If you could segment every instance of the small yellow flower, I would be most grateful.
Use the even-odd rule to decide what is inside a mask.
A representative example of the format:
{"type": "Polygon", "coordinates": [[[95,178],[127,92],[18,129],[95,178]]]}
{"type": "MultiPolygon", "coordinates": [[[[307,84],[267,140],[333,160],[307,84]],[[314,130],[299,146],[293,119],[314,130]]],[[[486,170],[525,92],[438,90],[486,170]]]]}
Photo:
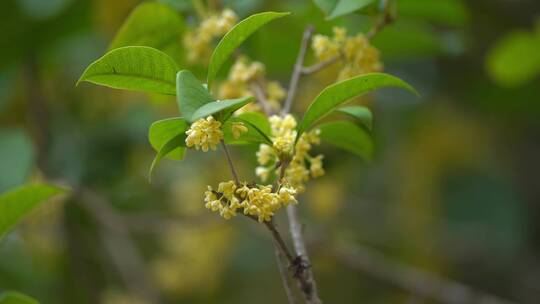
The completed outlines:
{"type": "Polygon", "coordinates": [[[284,205],[293,204],[297,204],[297,201],[295,197],[293,196],[296,194],[296,190],[293,188],[284,186],[280,188],[279,193],[279,197],[284,205]]]}
{"type": "Polygon", "coordinates": [[[311,158],[310,163],[310,167],[311,175],[314,177],[318,177],[324,175],[325,172],[322,166],[322,163],[323,155],[318,155],[317,157],[311,158]]]}
{"type": "Polygon", "coordinates": [[[264,182],[267,180],[268,180],[270,172],[270,168],[260,166],[256,168],[255,174],[264,182]]]}
{"type": "Polygon", "coordinates": [[[216,150],[219,143],[223,138],[223,133],[221,129],[221,123],[215,120],[212,116],[209,116],[205,119],[201,118],[192,124],[189,130],[186,131],[186,143],[187,147],[192,147],[194,146],[197,150],[201,149],[206,153],[209,149],[216,150]]]}
{"type": "Polygon", "coordinates": [[[273,157],[275,156],[274,151],[271,146],[270,146],[266,144],[261,144],[259,148],[258,152],[256,152],[257,160],[259,164],[264,165],[268,164],[273,157]]]}
{"type": "Polygon", "coordinates": [[[235,139],[239,139],[242,133],[244,133],[248,131],[248,128],[241,122],[233,122],[232,125],[232,132],[233,136],[235,139]]]}

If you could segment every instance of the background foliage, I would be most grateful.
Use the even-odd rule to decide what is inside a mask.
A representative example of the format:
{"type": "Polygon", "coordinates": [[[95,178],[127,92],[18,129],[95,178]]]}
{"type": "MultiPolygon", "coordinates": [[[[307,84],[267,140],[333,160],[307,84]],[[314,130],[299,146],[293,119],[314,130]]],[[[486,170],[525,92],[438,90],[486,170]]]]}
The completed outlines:
{"type": "MultiPolygon", "coordinates": [[[[538,19],[540,4],[533,0],[507,1],[399,0],[397,22],[381,31],[372,41],[381,50],[386,72],[404,78],[422,93],[421,99],[401,91],[382,91],[360,101],[373,110],[374,151],[357,151],[358,155],[374,154],[369,163],[349,154],[324,147],[326,176],[314,182],[300,199],[321,296],[329,303],[413,303],[425,300],[363,269],[357,269],[343,259],[344,243],[382,253],[390,260],[411,265],[519,303],[536,303],[540,292],[539,227],[540,117],[540,30],[538,19]]],[[[215,154],[192,154],[190,162],[161,161],[150,184],[146,178],[155,153],[146,139],[151,122],[178,114],[175,98],[113,90],[86,84],[74,86],[85,67],[111,48],[134,44],[132,33],[121,30],[121,38],[111,41],[139,0],[57,0],[53,1],[5,0],[0,5],[0,146],[0,191],[4,193],[27,182],[55,181],[72,185],[75,195],[40,206],[0,243],[0,291],[17,290],[46,303],[140,303],[133,291],[148,288],[149,293],[158,293],[162,303],[280,303],[285,301],[269,238],[263,230],[242,219],[226,223],[203,209],[202,194],[207,184],[215,184],[229,174],[223,159],[215,154]],[[127,279],[118,264],[138,269],[127,279]],[[104,219],[98,215],[110,209],[118,215],[104,219]],[[131,256],[128,248],[135,248],[140,256],[131,256]],[[133,243],[122,243],[128,233],[133,243]],[[119,222],[130,231],[117,228],[119,222]]],[[[329,21],[317,6],[321,1],[257,1],[229,0],[223,4],[234,9],[241,18],[264,10],[291,11],[292,15],[269,24],[244,43],[243,52],[266,64],[268,76],[287,84],[304,26],[312,22],[318,32],[329,34],[333,25],[345,25],[351,33],[368,30],[371,20],[360,13],[339,17],[347,9],[347,1],[328,10],[329,21]]],[[[178,15],[163,14],[161,18],[139,17],[150,23],[162,22],[166,40],[154,41],[151,34],[140,44],[172,45],[164,52],[184,68],[183,52],[168,42],[180,39],[184,29],[197,23],[191,4],[178,0],[160,1],[180,11],[178,15]]],[[[303,109],[333,80],[337,72],[331,69],[301,82],[297,109],[303,109]]],[[[243,176],[253,176],[254,150],[234,149],[243,176]]],[[[201,80],[206,76],[202,66],[192,70],[201,80]]],[[[282,230],[286,226],[280,213],[278,223],[282,230]]],[[[217,76],[226,75],[227,63],[217,76]]],[[[144,64],[132,68],[146,70],[144,64]]]]}

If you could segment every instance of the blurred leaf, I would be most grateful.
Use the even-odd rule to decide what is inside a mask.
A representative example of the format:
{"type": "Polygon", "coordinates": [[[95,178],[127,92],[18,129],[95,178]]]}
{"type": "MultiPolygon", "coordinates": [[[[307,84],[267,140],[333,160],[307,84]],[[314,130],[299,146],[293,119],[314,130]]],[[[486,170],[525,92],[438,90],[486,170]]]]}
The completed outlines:
{"type": "Polygon", "coordinates": [[[370,73],[351,78],[331,85],[325,88],[315,99],[310,105],[306,111],[302,120],[299,125],[297,139],[299,138],[301,134],[322,118],[331,113],[334,109],[352,98],[373,90],[390,87],[402,88],[414,93],[418,94],[415,89],[408,84],[397,77],[382,73],[370,73]]]}
{"type": "Polygon", "coordinates": [[[283,13],[273,12],[262,12],[264,13],[255,14],[248,17],[237,24],[221,39],[214,51],[210,60],[207,79],[208,87],[211,88],[211,85],[220,69],[225,62],[238,46],[239,46],[251,35],[265,24],[273,20],[291,14],[287,12],[283,13]]]}
{"type": "Polygon", "coordinates": [[[28,296],[21,293],[12,291],[7,291],[9,292],[5,292],[0,295],[0,304],[38,304],[40,303],[36,300],[28,296]]]}
{"type": "Polygon", "coordinates": [[[64,190],[57,187],[46,185],[28,185],[16,189],[3,194],[0,197],[0,239],[4,236],[6,232],[10,229],[35,207],[39,204],[47,200],[53,196],[64,192],[64,190]]]}
{"type": "Polygon", "coordinates": [[[164,156],[166,156],[175,150],[179,152],[181,155],[180,159],[184,159],[183,158],[185,151],[185,142],[186,136],[185,132],[183,132],[168,141],[162,146],[152,162],[151,166],[148,173],[149,181],[151,181],[154,169],[159,163],[164,156]]]}
{"type": "MultiPolygon", "coordinates": [[[[189,126],[187,122],[181,116],[176,118],[172,118],[161,120],[155,122],[150,126],[148,135],[149,141],[151,145],[154,149],[158,153],[163,150],[164,146],[175,138],[185,133],[189,126]]],[[[184,154],[184,150],[185,143],[182,145],[178,145],[176,149],[170,150],[161,157],[166,156],[171,159],[177,160],[181,160],[184,154]]]]}
{"type": "Polygon", "coordinates": [[[205,86],[188,70],[183,70],[177,73],[177,100],[180,111],[188,122],[193,122],[192,116],[199,108],[208,103],[215,101],[215,100],[210,94],[205,86]]]}
{"type": "Polygon", "coordinates": [[[164,51],[173,57],[178,50],[181,43],[181,36],[185,26],[183,19],[175,10],[168,5],[155,2],[144,2],[135,8],[119,30],[109,48],[110,50],[125,46],[146,46],[155,48],[164,51]]]}
{"type": "Polygon", "coordinates": [[[329,16],[328,15],[328,19],[333,19],[353,12],[365,7],[375,1],[373,0],[339,0],[329,16]]]}
{"type": "Polygon", "coordinates": [[[435,55],[442,53],[445,49],[443,43],[441,35],[434,31],[430,24],[423,22],[407,22],[399,19],[396,23],[386,27],[373,38],[373,45],[380,49],[384,58],[389,59],[401,60],[411,58],[416,58],[424,56],[435,55]]]}
{"type": "Polygon", "coordinates": [[[18,5],[25,14],[35,19],[40,20],[51,18],[56,16],[66,9],[73,0],[50,0],[46,1],[36,0],[17,0],[18,5]]]}
{"type": "Polygon", "coordinates": [[[424,19],[424,20],[440,24],[458,27],[466,25],[470,18],[470,14],[468,8],[462,0],[439,0],[435,1],[431,0],[400,0],[398,6],[398,15],[404,17],[411,17],[417,19],[424,19]]]}
{"type": "Polygon", "coordinates": [[[6,191],[8,189],[22,185],[26,181],[27,177],[35,162],[35,157],[32,143],[29,137],[21,130],[0,131],[0,168],[3,168],[0,172],[0,192],[6,191]]]}
{"type": "Polygon", "coordinates": [[[155,93],[159,93],[171,95],[175,95],[175,76],[178,68],[173,59],[166,54],[156,49],[142,46],[130,46],[119,48],[111,51],[87,67],[77,84],[84,81],[113,88],[155,93]]]}
{"type": "Polygon", "coordinates": [[[190,9],[192,4],[192,1],[190,0],[160,0],[159,2],[169,5],[180,11],[186,11],[190,9]]]}
{"type": "Polygon", "coordinates": [[[216,119],[223,123],[238,109],[253,101],[253,97],[250,96],[237,99],[221,100],[210,102],[202,106],[194,112],[190,120],[193,121],[197,120],[201,118],[205,118],[211,115],[214,115],[216,119]]]}
{"type": "Polygon", "coordinates": [[[367,130],[371,130],[372,128],[372,118],[373,116],[371,111],[367,107],[361,106],[348,106],[346,107],[342,107],[337,109],[336,112],[340,112],[351,116],[358,120],[363,126],[367,128],[367,130]]]}
{"type": "Polygon", "coordinates": [[[486,60],[486,66],[489,74],[494,81],[501,85],[509,87],[514,87],[522,85],[531,80],[539,74],[540,70],[540,33],[534,34],[522,31],[515,31],[503,37],[498,41],[488,54],[486,60]]]}
{"type": "Polygon", "coordinates": [[[323,142],[328,143],[358,156],[369,161],[372,157],[374,147],[373,142],[369,134],[364,129],[349,121],[334,121],[319,125],[317,128],[321,130],[320,137],[323,142]]]}

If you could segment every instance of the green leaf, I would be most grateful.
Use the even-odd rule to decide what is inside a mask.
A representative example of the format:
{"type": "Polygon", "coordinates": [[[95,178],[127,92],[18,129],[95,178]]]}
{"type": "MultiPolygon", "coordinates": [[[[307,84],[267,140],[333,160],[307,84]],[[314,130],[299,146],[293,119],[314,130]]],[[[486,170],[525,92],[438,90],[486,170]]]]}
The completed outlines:
{"type": "Polygon", "coordinates": [[[109,52],[99,59],[87,67],[77,84],[84,81],[113,88],[155,93],[159,93],[171,95],[175,95],[175,76],[178,68],[173,59],[166,54],[156,49],[142,46],[129,46],[116,49],[109,52]]]}
{"type": "Polygon", "coordinates": [[[205,86],[188,70],[183,70],[177,73],[177,101],[180,111],[188,122],[193,122],[192,116],[199,108],[208,103],[215,101],[215,100],[210,94],[205,86]]]}
{"type": "Polygon", "coordinates": [[[367,107],[361,106],[348,106],[346,107],[342,107],[337,109],[336,112],[340,112],[351,116],[359,121],[363,126],[367,128],[367,130],[371,130],[372,128],[372,117],[373,117],[372,113],[367,107]]]}
{"type": "Polygon", "coordinates": [[[487,70],[492,79],[502,86],[511,87],[516,87],[527,83],[535,78],[540,72],[540,32],[536,34],[523,31],[515,31],[505,36],[498,41],[488,55],[486,61],[487,70]]]}
{"type": "Polygon", "coordinates": [[[314,0],[314,2],[327,16],[328,20],[332,19],[354,12],[363,8],[369,5],[375,1],[373,0],[314,0]]]}
{"type": "Polygon", "coordinates": [[[27,185],[16,189],[3,194],[0,197],[0,239],[10,229],[35,207],[53,196],[64,192],[64,190],[57,187],[46,185],[27,185]]]}
{"type": "Polygon", "coordinates": [[[270,138],[270,125],[267,119],[263,114],[256,112],[247,112],[239,115],[228,120],[223,126],[224,140],[227,144],[239,144],[262,143],[272,145],[272,142],[270,138]],[[247,127],[248,131],[244,133],[236,140],[232,134],[232,124],[235,122],[241,122],[247,127]]]}
{"type": "Polygon", "coordinates": [[[320,137],[322,141],[328,143],[346,151],[350,152],[364,159],[368,160],[372,158],[374,146],[371,138],[367,131],[353,123],[348,121],[334,121],[319,125],[317,128],[321,130],[320,137]]]}
{"type": "Polygon", "coordinates": [[[167,155],[176,150],[180,153],[182,158],[185,152],[185,142],[186,136],[185,132],[184,132],[174,137],[165,143],[159,150],[153,161],[149,170],[148,177],[149,175],[149,181],[151,181],[155,167],[157,166],[163,157],[167,155]]]}
{"type": "Polygon", "coordinates": [[[339,0],[334,8],[327,18],[329,20],[348,14],[356,11],[365,7],[375,1],[373,0],[339,0]]]}
{"type": "MultiPolygon", "coordinates": [[[[162,151],[167,143],[180,135],[184,135],[189,126],[185,119],[178,117],[176,118],[172,118],[156,121],[150,126],[148,138],[151,145],[158,153],[162,151]]],[[[171,159],[175,160],[179,160],[183,159],[185,148],[185,142],[179,145],[174,149],[169,151],[161,156],[162,157],[166,156],[171,159]]]]}
{"type": "Polygon", "coordinates": [[[109,48],[110,50],[126,46],[146,46],[155,48],[164,51],[170,50],[181,43],[181,35],[184,29],[184,22],[181,16],[172,8],[168,5],[155,2],[144,2],[135,8],[126,20],[116,35],[109,48]]]}
{"type": "Polygon", "coordinates": [[[392,87],[402,88],[418,94],[415,89],[408,84],[396,77],[382,73],[371,73],[358,76],[336,83],[325,88],[315,99],[310,105],[304,115],[303,119],[299,125],[297,139],[299,138],[301,134],[319,120],[331,113],[335,108],[353,98],[367,92],[381,88],[392,87]]]}
{"type": "Polygon", "coordinates": [[[223,123],[237,110],[249,103],[253,101],[253,97],[249,96],[244,98],[215,101],[206,104],[201,107],[194,112],[191,118],[191,121],[195,121],[201,118],[204,118],[211,115],[214,115],[216,119],[223,123]]]}
{"type": "Polygon", "coordinates": [[[239,46],[251,35],[262,26],[273,20],[291,14],[287,12],[262,12],[264,13],[255,14],[248,17],[237,24],[221,39],[213,53],[210,61],[207,80],[209,89],[210,88],[221,67],[234,51],[239,46]]]}
{"type": "Polygon", "coordinates": [[[314,4],[326,15],[329,15],[337,4],[338,0],[313,0],[314,4]]]}
{"type": "Polygon", "coordinates": [[[19,129],[15,129],[11,130],[2,130],[0,133],[0,168],[3,168],[0,171],[0,193],[7,190],[24,184],[35,162],[35,155],[32,141],[26,133],[19,129]]]}
{"type": "Polygon", "coordinates": [[[245,112],[235,116],[238,118],[244,121],[246,121],[255,126],[263,133],[268,137],[272,136],[271,135],[271,127],[267,117],[263,114],[259,112],[245,112]]]}
{"type": "Polygon", "coordinates": [[[5,292],[0,295],[0,304],[38,304],[40,303],[36,300],[28,296],[21,293],[12,291],[7,291],[9,292],[5,292]]]}

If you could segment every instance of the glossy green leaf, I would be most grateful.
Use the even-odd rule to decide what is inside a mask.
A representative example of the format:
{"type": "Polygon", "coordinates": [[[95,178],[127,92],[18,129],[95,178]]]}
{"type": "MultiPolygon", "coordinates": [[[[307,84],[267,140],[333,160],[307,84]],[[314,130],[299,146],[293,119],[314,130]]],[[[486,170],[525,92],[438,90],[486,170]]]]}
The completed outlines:
{"type": "Polygon", "coordinates": [[[153,161],[149,170],[148,176],[150,181],[151,181],[155,167],[158,165],[162,158],[168,155],[174,151],[177,151],[177,154],[181,154],[182,159],[185,152],[185,142],[186,136],[185,132],[184,132],[174,137],[168,141],[160,148],[153,161]]]}
{"type": "Polygon", "coordinates": [[[58,194],[64,192],[64,190],[57,187],[46,185],[29,185],[17,188],[1,195],[0,196],[0,238],[23,218],[27,214],[35,207],[39,204],[58,194]]]}
{"type": "Polygon", "coordinates": [[[323,142],[330,144],[368,160],[372,158],[374,146],[372,139],[366,130],[349,121],[334,121],[319,125],[317,128],[321,130],[320,137],[323,142]]]}
{"type": "MultiPolygon", "coordinates": [[[[184,135],[189,126],[187,122],[181,117],[172,118],[156,121],[150,126],[148,138],[151,145],[157,153],[163,150],[165,145],[180,135],[184,135]]],[[[180,160],[183,159],[185,148],[185,141],[183,144],[179,144],[175,149],[169,151],[161,156],[176,160],[180,160]]]]}
{"type": "Polygon", "coordinates": [[[374,0],[339,0],[334,8],[327,18],[328,20],[333,19],[344,15],[349,14],[361,9],[374,2],[374,0]]]}
{"type": "Polygon", "coordinates": [[[253,97],[248,96],[243,98],[215,101],[206,104],[201,107],[195,111],[191,117],[191,121],[197,120],[201,118],[206,118],[207,116],[214,115],[217,120],[224,122],[230,117],[233,112],[239,109],[249,103],[253,101],[253,97]]]}
{"type": "Polygon", "coordinates": [[[257,127],[262,133],[269,137],[271,136],[271,127],[267,117],[263,114],[259,112],[245,112],[236,116],[236,117],[248,122],[253,125],[257,127]]]}
{"type": "Polygon", "coordinates": [[[21,293],[12,291],[7,291],[9,292],[5,292],[0,295],[0,304],[39,304],[39,302],[31,297],[21,293]]]}
{"type": "Polygon", "coordinates": [[[199,108],[208,103],[215,101],[215,100],[210,94],[205,86],[188,70],[183,70],[177,73],[177,101],[180,111],[188,122],[193,122],[192,116],[199,108]]]}
{"type": "Polygon", "coordinates": [[[246,112],[232,118],[225,123],[223,127],[224,139],[227,144],[239,144],[262,143],[272,145],[272,142],[270,138],[270,125],[267,119],[263,114],[256,112],[246,112]],[[241,122],[247,127],[248,131],[244,133],[237,139],[232,135],[232,124],[236,122],[241,122]]]}
{"type": "Polygon", "coordinates": [[[417,94],[416,90],[408,84],[397,77],[382,73],[370,73],[351,78],[329,86],[324,89],[315,99],[310,105],[305,113],[303,118],[299,125],[297,138],[315,123],[332,112],[335,108],[353,98],[367,92],[382,88],[393,87],[405,89],[417,94]]]}
{"type": "Polygon", "coordinates": [[[540,72],[540,33],[535,34],[523,31],[516,31],[509,34],[500,39],[489,53],[487,57],[486,64],[488,72],[492,79],[502,86],[511,87],[522,85],[534,79],[540,72]]]}
{"type": "Polygon", "coordinates": [[[110,50],[126,46],[146,46],[155,48],[166,52],[172,48],[176,49],[175,46],[181,44],[181,35],[185,26],[182,18],[171,6],[155,2],[144,2],[137,6],[128,17],[114,38],[109,48],[110,50]]]}
{"type": "Polygon", "coordinates": [[[172,95],[176,94],[175,85],[175,78],[178,68],[173,59],[163,52],[153,48],[141,46],[129,46],[116,49],[109,52],[86,68],[78,83],[85,81],[113,88],[172,95]]]}
{"type": "Polygon", "coordinates": [[[287,12],[264,12],[262,13],[252,15],[243,20],[233,27],[219,42],[213,53],[210,61],[207,80],[209,89],[222,66],[234,51],[238,47],[252,34],[264,25],[273,20],[291,14],[287,12]]]}
{"type": "Polygon", "coordinates": [[[338,112],[346,114],[358,120],[363,126],[367,128],[367,130],[371,130],[372,128],[372,122],[373,116],[371,111],[367,107],[361,106],[345,106],[347,107],[343,107],[336,109],[336,112],[338,112]]]}

